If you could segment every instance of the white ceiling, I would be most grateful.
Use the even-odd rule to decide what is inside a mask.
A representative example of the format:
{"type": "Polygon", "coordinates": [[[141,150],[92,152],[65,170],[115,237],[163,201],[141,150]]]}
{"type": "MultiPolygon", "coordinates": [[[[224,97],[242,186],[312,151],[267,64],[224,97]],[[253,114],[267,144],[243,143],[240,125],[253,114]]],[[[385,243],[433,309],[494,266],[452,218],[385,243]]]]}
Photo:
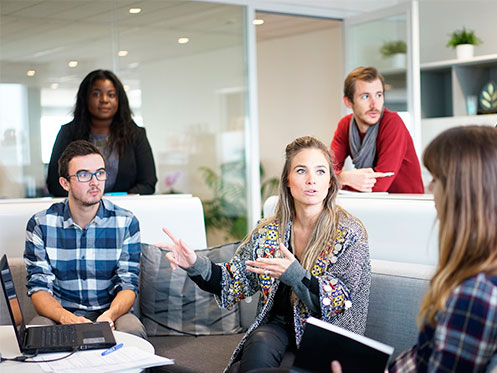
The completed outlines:
{"type": "Polygon", "coordinates": [[[256,0],[248,0],[249,2],[266,7],[268,4],[272,5],[306,7],[328,11],[335,11],[338,15],[339,13],[352,15],[372,11],[402,3],[411,0],[270,0],[268,1],[264,0],[260,1],[256,0]]]}
{"type": "MultiPolygon", "coordinates": [[[[62,84],[79,84],[80,78],[96,66],[119,67],[120,74],[132,74],[133,68],[147,62],[172,58],[240,45],[244,42],[243,28],[244,18],[239,6],[204,2],[160,0],[0,0],[0,81],[42,86],[55,82],[62,84]],[[186,45],[178,45],[177,38],[187,35],[191,41],[186,45]],[[127,10],[131,7],[140,7],[143,11],[137,15],[130,15],[127,10]],[[114,57],[120,49],[129,50],[129,56],[121,58],[114,57]],[[79,60],[78,68],[67,67],[68,60],[79,60]],[[28,69],[37,70],[34,78],[25,77],[28,69]]],[[[397,4],[402,0],[280,0],[263,1],[253,0],[257,4],[263,4],[264,9],[285,10],[306,7],[326,13],[330,11],[359,13],[397,4]]],[[[259,41],[313,31],[329,27],[338,27],[339,23],[317,18],[263,14],[266,22],[256,30],[259,41]]],[[[235,0],[230,2],[240,4],[249,2],[235,0]]]]}

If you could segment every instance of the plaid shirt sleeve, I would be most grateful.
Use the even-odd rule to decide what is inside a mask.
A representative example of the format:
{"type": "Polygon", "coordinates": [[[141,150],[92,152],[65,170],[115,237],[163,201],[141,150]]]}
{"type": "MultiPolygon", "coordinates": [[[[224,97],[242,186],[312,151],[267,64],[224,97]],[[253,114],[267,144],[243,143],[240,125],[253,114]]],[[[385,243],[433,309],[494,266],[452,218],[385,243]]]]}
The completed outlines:
{"type": "Polygon", "coordinates": [[[24,256],[27,272],[27,282],[28,296],[39,290],[47,291],[53,295],[53,284],[55,277],[47,258],[43,233],[41,228],[34,216],[28,221],[26,229],[25,251],[24,256]]]}
{"type": "Polygon", "coordinates": [[[416,345],[414,347],[404,352],[393,362],[388,371],[391,373],[405,373],[416,372],[416,345]]]}
{"type": "Polygon", "coordinates": [[[446,310],[438,314],[435,328],[426,327],[420,335],[417,346],[412,349],[410,354],[404,354],[395,361],[391,367],[390,372],[409,372],[413,371],[424,372],[469,372],[484,371],[488,365],[497,348],[497,279],[490,280],[488,276],[482,273],[468,279],[456,287],[446,303],[446,310]],[[412,364],[415,358],[416,368],[412,364]]]}
{"type": "Polygon", "coordinates": [[[133,291],[137,294],[139,289],[138,285],[139,281],[141,244],[139,223],[136,217],[133,216],[130,223],[127,227],[122,247],[122,251],[120,256],[113,280],[114,288],[111,290],[111,294],[117,294],[119,291],[128,289],[133,291]]]}

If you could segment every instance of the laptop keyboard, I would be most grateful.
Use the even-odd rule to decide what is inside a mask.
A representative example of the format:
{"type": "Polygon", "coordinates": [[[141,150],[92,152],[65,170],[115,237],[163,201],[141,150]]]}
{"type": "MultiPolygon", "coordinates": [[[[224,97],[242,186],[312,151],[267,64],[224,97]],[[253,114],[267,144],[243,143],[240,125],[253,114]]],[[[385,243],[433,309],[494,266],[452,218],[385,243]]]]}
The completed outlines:
{"type": "Polygon", "coordinates": [[[70,346],[76,344],[76,328],[72,325],[58,325],[48,328],[43,328],[41,336],[42,346],[46,347],[57,346],[70,346]]]}

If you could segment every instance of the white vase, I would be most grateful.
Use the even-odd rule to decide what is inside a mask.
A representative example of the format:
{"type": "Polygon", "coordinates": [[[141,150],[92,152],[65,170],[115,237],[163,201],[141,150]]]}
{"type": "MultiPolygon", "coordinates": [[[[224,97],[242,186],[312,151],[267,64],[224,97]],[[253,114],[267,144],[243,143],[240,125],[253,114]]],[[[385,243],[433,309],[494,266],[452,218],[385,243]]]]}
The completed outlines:
{"type": "Polygon", "coordinates": [[[405,68],[406,66],[406,54],[404,53],[397,53],[393,55],[392,56],[392,67],[395,68],[405,68]]]}
{"type": "Polygon", "coordinates": [[[473,57],[474,51],[474,45],[470,44],[460,44],[456,46],[456,51],[457,59],[461,60],[474,58],[473,57]]]}

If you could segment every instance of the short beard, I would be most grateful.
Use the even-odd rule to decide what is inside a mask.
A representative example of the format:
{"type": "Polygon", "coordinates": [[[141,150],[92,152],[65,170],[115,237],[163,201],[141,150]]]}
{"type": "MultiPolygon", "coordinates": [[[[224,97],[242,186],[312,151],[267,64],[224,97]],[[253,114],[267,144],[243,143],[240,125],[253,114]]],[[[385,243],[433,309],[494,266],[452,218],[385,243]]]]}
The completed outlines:
{"type": "Polygon", "coordinates": [[[78,198],[74,196],[73,197],[75,200],[79,202],[82,206],[89,207],[99,204],[102,199],[102,193],[98,198],[97,200],[86,199],[84,195],[83,198],[78,198]]]}
{"type": "Polygon", "coordinates": [[[80,201],[84,206],[89,207],[96,205],[94,204],[99,204],[102,198],[101,196],[97,201],[93,202],[86,201],[82,200],[80,201]]]}

